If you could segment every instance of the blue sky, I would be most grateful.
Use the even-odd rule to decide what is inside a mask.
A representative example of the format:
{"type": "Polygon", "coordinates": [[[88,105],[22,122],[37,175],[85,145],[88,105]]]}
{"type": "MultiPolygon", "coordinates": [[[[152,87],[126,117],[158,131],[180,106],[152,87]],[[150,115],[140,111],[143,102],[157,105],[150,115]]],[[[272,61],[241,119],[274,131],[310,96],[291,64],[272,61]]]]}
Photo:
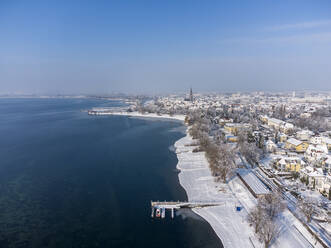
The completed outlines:
{"type": "Polygon", "coordinates": [[[331,1],[306,0],[276,1],[233,0],[229,1],[188,1],[184,0],[170,1],[42,1],[29,1],[1,0],[0,5],[0,93],[72,94],[125,92],[130,93],[156,93],[181,92],[186,90],[191,86],[198,91],[225,91],[270,90],[274,91],[312,89],[317,90],[331,90],[331,1]]]}

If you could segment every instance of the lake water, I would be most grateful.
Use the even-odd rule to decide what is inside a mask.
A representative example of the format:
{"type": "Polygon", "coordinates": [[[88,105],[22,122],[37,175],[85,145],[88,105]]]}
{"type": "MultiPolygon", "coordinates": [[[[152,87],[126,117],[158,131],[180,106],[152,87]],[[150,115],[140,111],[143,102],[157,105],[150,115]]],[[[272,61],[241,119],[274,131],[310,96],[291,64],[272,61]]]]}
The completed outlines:
{"type": "Polygon", "coordinates": [[[179,122],[137,119],[120,116],[89,116],[81,110],[93,107],[112,106],[120,106],[122,103],[91,99],[0,99],[0,247],[119,247],[123,248],[128,247],[221,247],[221,243],[208,223],[190,211],[183,212],[173,220],[169,215],[163,220],[151,219],[150,200],[187,200],[185,192],[179,183],[176,168],[177,158],[171,147],[175,141],[184,136],[184,128],[179,122]]]}

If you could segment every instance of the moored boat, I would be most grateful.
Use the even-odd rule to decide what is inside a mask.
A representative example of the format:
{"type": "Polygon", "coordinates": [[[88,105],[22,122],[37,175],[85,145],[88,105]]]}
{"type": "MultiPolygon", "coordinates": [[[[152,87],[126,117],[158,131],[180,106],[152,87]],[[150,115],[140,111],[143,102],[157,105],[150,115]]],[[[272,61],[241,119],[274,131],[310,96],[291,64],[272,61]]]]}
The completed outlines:
{"type": "Polygon", "coordinates": [[[158,207],[156,210],[156,217],[160,218],[161,216],[161,211],[158,207]]]}

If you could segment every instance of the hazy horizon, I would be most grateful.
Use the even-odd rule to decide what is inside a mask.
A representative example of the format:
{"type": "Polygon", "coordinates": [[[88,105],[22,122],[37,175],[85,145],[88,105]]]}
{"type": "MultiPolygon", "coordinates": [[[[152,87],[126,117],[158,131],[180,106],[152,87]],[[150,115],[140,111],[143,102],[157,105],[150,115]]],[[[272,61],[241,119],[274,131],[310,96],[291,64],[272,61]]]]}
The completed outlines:
{"type": "Polygon", "coordinates": [[[106,1],[90,2],[58,1],[54,2],[38,1],[1,1],[0,6],[0,27],[2,34],[0,41],[0,94],[110,94],[115,92],[132,94],[137,93],[158,94],[162,93],[187,92],[191,86],[196,92],[277,91],[309,90],[320,91],[331,91],[331,61],[329,57],[331,53],[331,1],[303,1],[295,0],[274,2],[258,1],[168,1],[164,2],[152,1],[134,1],[130,2],[106,1]]]}

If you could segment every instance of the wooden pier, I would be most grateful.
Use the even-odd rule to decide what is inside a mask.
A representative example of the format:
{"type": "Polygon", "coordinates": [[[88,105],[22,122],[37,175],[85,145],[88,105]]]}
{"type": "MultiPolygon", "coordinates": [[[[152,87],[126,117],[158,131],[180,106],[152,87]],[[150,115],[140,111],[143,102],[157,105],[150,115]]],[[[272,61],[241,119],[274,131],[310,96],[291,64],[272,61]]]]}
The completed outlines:
{"type": "Polygon", "coordinates": [[[198,208],[207,207],[218,206],[224,204],[224,202],[201,202],[197,201],[195,202],[165,201],[151,201],[151,212],[152,210],[151,216],[152,218],[156,217],[161,218],[165,218],[166,209],[167,210],[171,210],[171,218],[174,218],[176,209],[185,208],[198,208]]]}

